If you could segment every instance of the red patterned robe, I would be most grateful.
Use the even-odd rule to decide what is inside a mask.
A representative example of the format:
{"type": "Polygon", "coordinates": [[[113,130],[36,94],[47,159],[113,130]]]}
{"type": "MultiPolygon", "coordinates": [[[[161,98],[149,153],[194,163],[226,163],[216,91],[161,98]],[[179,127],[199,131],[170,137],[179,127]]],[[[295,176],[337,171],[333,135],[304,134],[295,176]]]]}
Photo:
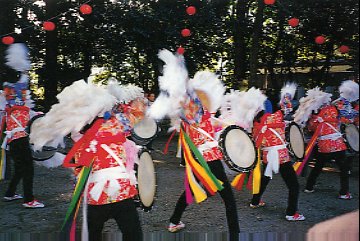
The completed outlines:
{"type": "MultiPolygon", "coordinates": [[[[285,123],[283,119],[283,115],[281,111],[278,111],[272,114],[266,114],[261,118],[260,122],[254,122],[253,136],[257,147],[269,148],[273,147],[278,146],[280,147],[284,145],[285,141],[285,123]],[[273,129],[279,135],[277,135],[269,129],[273,129]],[[262,132],[266,129],[263,134],[262,132]]],[[[285,147],[278,149],[279,159],[279,163],[282,164],[286,162],[290,161],[288,149],[285,147]]],[[[263,150],[263,162],[267,164],[267,156],[268,152],[267,150],[263,150]]]]}
{"type": "MultiPolygon", "coordinates": [[[[101,121],[100,127],[95,130],[96,134],[81,145],[75,155],[75,162],[80,166],[89,164],[89,160],[93,160],[93,166],[92,171],[89,177],[89,184],[87,197],[89,205],[103,205],[117,202],[134,197],[137,193],[135,173],[130,165],[129,159],[134,157],[128,156],[126,145],[129,145],[135,148],[135,144],[125,138],[124,132],[124,127],[114,116],[112,118],[106,121],[100,119],[97,121],[101,121]]],[[[85,136],[91,134],[87,132],[85,136]]],[[[137,152],[132,154],[137,154],[137,152]]]]}
{"type": "Polygon", "coordinates": [[[309,121],[308,129],[315,132],[319,127],[318,147],[320,153],[331,153],[336,152],[343,151],[347,149],[347,147],[340,131],[340,120],[338,119],[339,113],[335,106],[329,105],[320,110],[319,114],[312,116],[309,121]]]}
{"type": "Polygon", "coordinates": [[[14,140],[24,137],[28,135],[25,131],[24,128],[26,128],[30,118],[30,109],[26,106],[22,106],[14,105],[16,106],[8,107],[6,109],[6,127],[7,139],[7,143],[9,143],[14,140]]]}

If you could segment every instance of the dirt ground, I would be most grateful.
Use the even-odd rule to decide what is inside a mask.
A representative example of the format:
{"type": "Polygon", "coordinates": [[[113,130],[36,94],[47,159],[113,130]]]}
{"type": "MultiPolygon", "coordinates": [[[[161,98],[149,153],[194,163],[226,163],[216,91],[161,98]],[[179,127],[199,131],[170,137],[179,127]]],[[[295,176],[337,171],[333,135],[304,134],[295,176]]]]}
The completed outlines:
{"type": "MultiPolygon", "coordinates": [[[[268,206],[260,209],[249,209],[249,202],[251,198],[249,191],[238,192],[234,189],[237,205],[242,241],[251,240],[285,240],[298,241],[303,240],[308,229],[320,222],[359,209],[359,164],[357,155],[353,163],[353,170],[350,179],[350,187],[354,200],[340,200],[336,198],[339,187],[339,177],[334,164],[330,162],[318,180],[315,193],[311,194],[300,193],[299,210],[307,219],[302,222],[289,222],[285,220],[285,211],[287,204],[287,189],[279,174],[275,175],[263,197],[268,206]]],[[[219,195],[210,198],[202,204],[192,204],[185,213],[182,220],[187,226],[185,230],[179,234],[175,235],[167,233],[166,228],[177,200],[183,189],[184,168],[179,166],[179,159],[175,158],[176,148],[176,140],[174,139],[166,156],[162,152],[168,137],[167,135],[162,135],[154,141],[152,155],[155,164],[157,180],[157,188],[156,199],[153,210],[147,214],[140,209],[139,212],[146,241],[219,241],[226,240],[227,227],[224,206],[219,195]]],[[[36,165],[34,185],[34,193],[39,200],[43,201],[47,206],[43,209],[32,210],[24,209],[21,205],[21,201],[7,202],[0,202],[0,240],[54,240],[62,225],[73,192],[73,179],[70,170],[63,168],[47,169],[36,165]]],[[[120,240],[118,230],[115,222],[111,220],[106,224],[104,231],[108,240],[120,240]]],[[[9,181],[0,181],[0,188],[1,196],[4,193],[9,181]]],[[[229,179],[233,179],[237,173],[227,169],[229,179]]],[[[306,177],[298,177],[302,189],[304,188],[306,177]]],[[[23,193],[20,186],[18,192],[23,193]]]]}

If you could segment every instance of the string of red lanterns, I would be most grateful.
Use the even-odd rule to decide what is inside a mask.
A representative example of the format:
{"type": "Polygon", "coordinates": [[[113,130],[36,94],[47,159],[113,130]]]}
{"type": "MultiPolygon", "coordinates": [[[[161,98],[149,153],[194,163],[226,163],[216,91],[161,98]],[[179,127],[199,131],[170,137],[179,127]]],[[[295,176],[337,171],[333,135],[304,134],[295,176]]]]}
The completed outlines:
{"type": "MultiPolygon", "coordinates": [[[[298,27],[300,23],[300,19],[296,18],[297,17],[293,17],[288,20],[288,22],[289,26],[294,27],[292,28],[298,27]]],[[[316,37],[315,38],[315,43],[319,45],[323,45],[328,39],[324,36],[320,35],[316,37]]],[[[345,54],[349,52],[350,51],[350,47],[346,45],[341,45],[338,49],[340,53],[345,54]]],[[[264,0],[264,3],[267,5],[274,5],[276,2],[276,0],[264,0]]]]}
{"type": "MultiPolygon", "coordinates": [[[[55,23],[49,20],[56,18],[56,17],[54,17],[47,20],[42,23],[42,29],[46,31],[54,31],[56,27],[55,23]]],[[[79,8],[80,13],[84,15],[88,15],[92,13],[92,7],[88,4],[86,4],[92,0],[90,0],[85,3],[81,4],[79,8]]],[[[14,43],[15,41],[14,37],[13,37],[10,35],[14,33],[10,33],[3,35],[2,40],[1,38],[2,43],[6,45],[10,45],[14,43]]],[[[68,11],[58,15],[57,17],[65,14],[66,13],[70,11],[68,11]]]]}
{"type": "MultiPolygon", "coordinates": [[[[194,15],[198,12],[197,11],[196,7],[192,6],[190,6],[186,8],[186,13],[190,16],[194,15]]],[[[192,34],[191,30],[187,28],[183,28],[181,32],[182,37],[186,38],[191,36],[192,34]]],[[[183,55],[185,52],[185,48],[183,46],[179,46],[181,47],[178,47],[177,52],[179,55],[183,55]]]]}

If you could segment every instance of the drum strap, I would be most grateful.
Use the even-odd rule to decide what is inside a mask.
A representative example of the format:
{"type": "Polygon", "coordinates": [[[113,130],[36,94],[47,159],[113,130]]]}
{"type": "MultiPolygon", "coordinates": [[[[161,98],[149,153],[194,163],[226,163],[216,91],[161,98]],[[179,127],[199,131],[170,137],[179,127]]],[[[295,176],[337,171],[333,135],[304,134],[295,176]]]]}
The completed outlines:
{"type": "Polygon", "coordinates": [[[335,131],[335,133],[327,135],[321,136],[317,139],[320,140],[336,140],[342,137],[342,133],[341,133],[335,128],[330,124],[326,122],[323,123],[325,124],[335,131]]]}

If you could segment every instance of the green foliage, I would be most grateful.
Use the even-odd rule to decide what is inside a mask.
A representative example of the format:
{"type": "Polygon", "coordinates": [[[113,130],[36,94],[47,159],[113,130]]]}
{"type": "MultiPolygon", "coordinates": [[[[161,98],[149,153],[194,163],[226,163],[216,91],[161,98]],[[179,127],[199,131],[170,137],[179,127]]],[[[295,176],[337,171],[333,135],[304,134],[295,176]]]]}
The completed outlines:
{"type": "MultiPolygon", "coordinates": [[[[148,90],[156,90],[160,64],[156,54],[164,47],[174,52],[181,45],[186,48],[185,56],[190,76],[200,69],[209,69],[218,73],[229,88],[248,85],[245,79],[239,84],[234,72],[235,60],[240,53],[236,51],[234,37],[239,29],[234,28],[237,17],[235,10],[237,4],[243,4],[246,9],[245,20],[240,28],[245,37],[244,45],[246,62],[244,72],[250,72],[248,61],[255,14],[258,9],[256,0],[124,0],[120,1],[100,0],[93,0],[89,2],[93,7],[93,13],[85,16],[78,13],[78,1],[58,0],[56,4],[56,14],[62,14],[53,20],[56,24],[56,43],[46,43],[46,32],[34,23],[46,20],[47,16],[45,8],[29,0],[0,0],[0,5],[9,7],[14,10],[10,12],[5,8],[0,10],[0,35],[5,34],[16,27],[37,26],[28,28],[19,36],[30,46],[35,81],[33,89],[42,88],[48,79],[44,77],[46,72],[46,46],[54,46],[57,51],[57,69],[50,75],[57,80],[59,91],[76,80],[89,77],[90,66],[105,67],[109,71],[99,78],[99,82],[109,75],[114,76],[124,83],[134,83],[148,90]],[[185,9],[191,5],[197,7],[197,13],[193,16],[187,15],[185,9]],[[180,33],[183,28],[188,28],[193,32],[189,38],[183,38],[180,33]],[[33,13],[34,19],[29,18],[29,13],[33,13]]],[[[301,83],[310,87],[320,83],[325,84],[328,77],[328,71],[334,60],[344,58],[358,70],[358,30],[359,2],[354,0],[278,0],[274,6],[266,6],[263,14],[264,20],[258,58],[259,68],[274,70],[272,82],[277,83],[294,77],[296,66],[307,66],[312,67],[307,80],[301,83]],[[296,28],[288,27],[287,20],[292,16],[300,19],[300,26],[296,28]],[[350,53],[343,55],[334,50],[344,43],[351,47],[350,53]],[[318,35],[325,35],[329,40],[326,44],[319,46],[313,40],[318,35]]],[[[5,48],[1,45],[0,50],[3,54],[5,48]]]]}

